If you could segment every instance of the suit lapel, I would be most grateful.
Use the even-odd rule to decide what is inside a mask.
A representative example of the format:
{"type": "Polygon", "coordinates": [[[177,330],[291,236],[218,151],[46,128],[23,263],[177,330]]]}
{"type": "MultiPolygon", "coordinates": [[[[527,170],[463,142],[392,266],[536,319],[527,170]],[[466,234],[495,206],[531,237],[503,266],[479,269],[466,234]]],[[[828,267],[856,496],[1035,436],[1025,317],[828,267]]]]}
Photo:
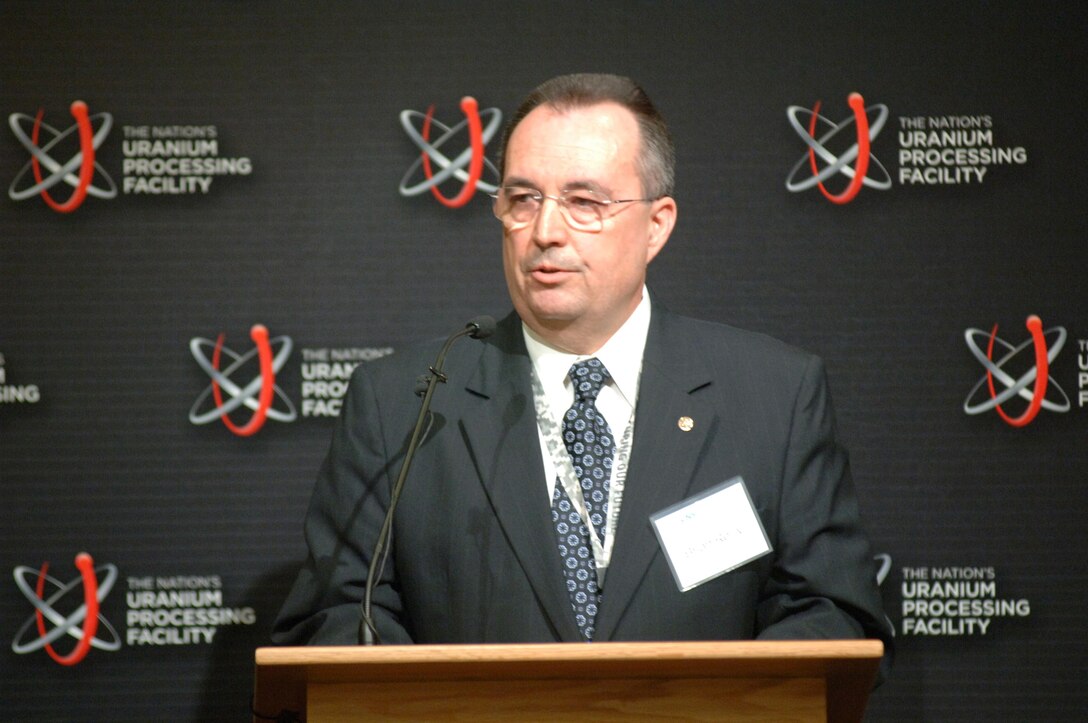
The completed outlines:
{"type": "Polygon", "coordinates": [[[580,637],[562,578],[554,531],[551,524],[530,380],[531,363],[525,348],[518,317],[512,314],[502,321],[493,338],[484,345],[476,372],[466,386],[467,401],[462,423],[470,454],[501,527],[559,639],[576,641],[580,637]]]}
{"type": "Polygon", "coordinates": [[[656,536],[648,519],[650,515],[686,497],[704,454],[704,448],[714,436],[717,425],[716,411],[693,392],[711,383],[711,374],[697,358],[688,355],[697,343],[681,334],[670,320],[671,314],[655,305],[645,352],[637,405],[633,444],[614,548],[597,623],[597,640],[609,639],[630,603],[655,555],[661,554],[656,536]],[[689,417],[693,424],[688,432],[681,428],[681,417],[689,417]]]}

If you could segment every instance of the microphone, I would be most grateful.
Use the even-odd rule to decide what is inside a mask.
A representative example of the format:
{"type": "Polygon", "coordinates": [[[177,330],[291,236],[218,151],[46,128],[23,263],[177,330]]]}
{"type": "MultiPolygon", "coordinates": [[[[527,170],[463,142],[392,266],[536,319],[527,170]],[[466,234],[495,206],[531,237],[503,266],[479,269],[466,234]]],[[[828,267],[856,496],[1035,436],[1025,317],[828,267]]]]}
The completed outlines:
{"type": "Polygon", "coordinates": [[[484,339],[492,335],[496,329],[497,324],[494,318],[488,315],[483,315],[472,318],[466,325],[466,329],[469,329],[469,336],[475,339],[484,339]]]}
{"type": "Polygon", "coordinates": [[[445,358],[455,341],[464,336],[482,340],[493,334],[496,328],[496,322],[492,316],[482,315],[474,318],[447,338],[433,365],[429,367],[429,374],[421,376],[417,383],[416,394],[422,397],[421,407],[397,478],[391,490],[388,508],[371,557],[361,611],[360,640],[363,645],[371,646],[380,641],[371,615],[373,587],[384,568],[388,555],[393,517],[414,455],[422,439],[424,424],[429,420],[431,401],[437,384],[446,382],[448,378],[442,371],[445,358]]]}

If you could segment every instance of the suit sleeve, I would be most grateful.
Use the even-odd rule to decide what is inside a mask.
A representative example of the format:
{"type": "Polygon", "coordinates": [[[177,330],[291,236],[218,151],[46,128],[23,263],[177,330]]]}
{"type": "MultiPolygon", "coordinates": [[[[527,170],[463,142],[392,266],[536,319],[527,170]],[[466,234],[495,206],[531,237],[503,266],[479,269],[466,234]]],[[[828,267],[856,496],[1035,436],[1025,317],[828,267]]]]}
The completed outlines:
{"type": "Polygon", "coordinates": [[[876,582],[876,565],[861,524],[846,452],[836,440],[834,417],[822,362],[813,356],[806,366],[794,404],[780,483],[778,535],[774,541],[776,561],[757,608],[757,627],[759,639],[840,639],[866,637],[883,639],[888,661],[891,649],[891,630],[883,610],[876,582]]]}
{"type": "MultiPolygon", "coordinates": [[[[349,645],[358,643],[362,600],[372,552],[386,512],[392,481],[399,470],[400,458],[390,459],[384,435],[381,404],[367,364],[360,364],[354,373],[327,456],[322,466],[303,526],[309,554],[275,623],[272,638],[279,644],[349,645]]],[[[412,638],[401,622],[403,607],[396,583],[392,549],[381,578],[377,581],[372,598],[372,613],[382,643],[412,643],[412,638]]]]}

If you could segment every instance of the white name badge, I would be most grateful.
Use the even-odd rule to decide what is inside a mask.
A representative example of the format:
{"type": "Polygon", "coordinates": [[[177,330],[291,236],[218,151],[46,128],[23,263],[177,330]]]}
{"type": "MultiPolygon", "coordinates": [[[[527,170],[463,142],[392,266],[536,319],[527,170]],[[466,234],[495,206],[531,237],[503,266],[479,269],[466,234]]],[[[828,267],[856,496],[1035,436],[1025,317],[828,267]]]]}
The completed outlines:
{"type": "Polygon", "coordinates": [[[773,550],[742,479],[738,476],[650,516],[651,522],[680,590],[684,592],[745,564],[773,550]]]}

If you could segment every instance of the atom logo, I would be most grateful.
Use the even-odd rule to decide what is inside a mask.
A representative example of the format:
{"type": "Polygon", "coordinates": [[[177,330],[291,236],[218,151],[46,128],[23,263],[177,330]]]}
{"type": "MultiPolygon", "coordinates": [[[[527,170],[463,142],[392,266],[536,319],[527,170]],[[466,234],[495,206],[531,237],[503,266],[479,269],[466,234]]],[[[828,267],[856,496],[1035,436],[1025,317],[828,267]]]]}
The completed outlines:
{"type": "Polygon", "coordinates": [[[114,585],[119,574],[116,566],[109,564],[95,568],[93,560],[88,553],[78,553],[74,564],[81,574],[67,584],[47,574],[50,563],[45,562],[39,570],[21,565],[13,570],[15,582],[30,603],[35,607],[35,611],[17,632],[12,644],[12,649],[17,655],[44,649],[55,662],[67,666],[75,665],[84,659],[92,647],[108,651],[120,650],[121,641],[116,631],[99,612],[99,607],[114,585]],[[56,609],[57,603],[80,585],[83,589],[83,604],[66,616],[56,609]],[[78,640],[76,646],[66,655],[59,655],[52,644],[65,634],[78,640]],[[103,640],[95,636],[100,625],[110,632],[111,640],[103,640]],[[39,638],[26,638],[32,627],[36,627],[39,638]],[[46,584],[53,587],[53,592],[46,598],[46,584]],[[27,576],[37,577],[37,582],[32,586],[27,576]],[[100,584],[96,575],[105,573],[100,584]],[[47,621],[54,627],[47,629],[47,621]]]}
{"type": "Polygon", "coordinates": [[[891,178],[884,166],[871,154],[870,145],[885,125],[889,113],[886,105],[878,104],[866,108],[863,97],[857,93],[850,93],[848,103],[853,112],[853,116],[837,124],[819,113],[822,102],[817,101],[811,111],[799,106],[788,106],[787,115],[791,125],[808,147],[808,152],[799,159],[788,176],[786,186],[790,192],[799,192],[817,186],[822,194],[832,203],[845,204],[853,200],[864,186],[882,190],[888,190],[892,184],[891,178]],[[840,132],[849,130],[852,125],[855,129],[856,142],[838,156],[826,147],[840,132]],[[823,182],[839,174],[849,179],[846,188],[837,194],[830,193],[823,182]],[[802,170],[807,165],[813,176],[797,180],[802,170]],[[808,114],[808,126],[804,126],[798,116],[808,114]],[[880,171],[881,179],[873,178],[869,175],[872,170],[880,171]],[[876,112],[876,118],[870,126],[869,117],[870,112],[876,112]]]}
{"type": "Polygon", "coordinates": [[[964,404],[964,412],[973,416],[993,409],[1009,426],[1022,427],[1030,423],[1042,409],[1057,412],[1068,412],[1071,401],[1049,374],[1050,365],[1064,346],[1067,334],[1063,327],[1055,327],[1044,331],[1039,316],[1031,315],[1025,322],[1031,338],[1017,346],[997,337],[998,324],[988,333],[980,329],[970,328],[965,333],[965,340],[972,353],[986,369],[986,373],[970,392],[964,404]],[[1030,347],[1033,351],[1034,365],[1016,379],[1006,369],[1020,353],[1030,347]],[[1000,406],[1018,395],[1029,403],[1018,417],[1011,416],[1000,406]],[[990,398],[977,402],[972,402],[984,385],[990,398]],[[1049,400],[1045,396],[1052,387],[1062,398],[1060,402],[1049,400]],[[994,362],[993,355],[995,343],[1005,351],[1004,356],[994,362]],[[978,338],[988,338],[985,352],[979,347],[978,338]],[[1048,352],[1047,335],[1054,336],[1048,352]],[[1004,387],[999,393],[994,379],[1004,387]]]}
{"type": "Polygon", "coordinates": [[[270,340],[267,328],[259,324],[251,327],[251,337],[256,346],[243,356],[224,346],[225,334],[220,334],[216,341],[197,337],[190,340],[190,349],[196,361],[211,379],[211,383],[198,398],[190,411],[189,418],[193,425],[202,425],[220,419],[229,430],[239,436],[252,436],[263,426],[267,418],[282,422],[293,422],[298,415],[291,401],[275,383],[275,374],[281,370],[292,350],[292,340],[285,335],[270,340]],[[255,357],[259,360],[259,375],[243,386],[232,381],[231,376],[255,357]],[[234,423],[229,415],[244,405],[254,412],[249,421],[241,426],[234,423]],[[220,370],[220,361],[224,353],[232,360],[227,368],[220,370]],[[272,408],[275,397],[283,401],[287,411],[272,408]],[[209,397],[213,397],[214,407],[201,412],[209,397]],[[279,349],[273,357],[273,346],[279,344],[279,349]],[[205,352],[206,348],[212,350],[211,360],[205,352]],[[223,391],[231,398],[225,402],[223,391]]]}
{"type": "Polygon", "coordinates": [[[44,110],[39,110],[35,118],[15,112],[9,116],[9,124],[16,137],[31,155],[31,159],[20,171],[9,188],[9,197],[15,201],[21,201],[39,194],[47,205],[57,212],[69,213],[81,206],[87,195],[109,200],[117,196],[117,189],[112,179],[95,160],[95,152],[107,137],[112,125],[112,116],[106,112],[90,116],[87,105],[82,101],[76,101],[69,107],[76,124],[62,131],[43,122],[44,110]],[[78,134],[79,151],[63,164],[50,154],[73,133],[78,134]],[[66,201],[58,202],[48,192],[63,181],[74,189],[66,201]],[[105,189],[91,184],[96,173],[107,184],[105,189]],[[33,175],[34,183],[20,189],[28,172],[33,175]],[[39,145],[43,128],[49,136],[43,145],[39,145]],[[30,136],[25,129],[25,124],[31,124],[30,136]],[[43,175],[42,166],[49,171],[49,175],[43,175]],[[97,120],[98,130],[93,128],[97,120]]]}
{"type": "Polygon", "coordinates": [[[483,127],[477,100],[467,96],[460,101],[465,120],[451,128],[433,119],[434,105],[429,106],[426,115],[412,110],[401,111],[400,118],[402,127],[422,153],[400,181],[399,191],[403,197],[413,197],[429,190],[439,202],[450,208],[465,206],[478,189],[486,193],[497,192],[497,185],[487,183],[481,180],[485,166],[497,181],[500,172],[485,156],[485,147],[500,127],[502,116],[498,107],[482,111],[488,116],[487,126],[483,127]],[[440,150],[445,143],[467,126],[470,146],[452,159],[440,150]],[[452,177],[464,183],[457,196],[450,198],[443,195],[438,186],[452,177]],[[431,143],[430,138],[432,124],[440,129],[441,135],[431,143]],[[424,178],[416,181],[420,167],[424,178]],[[421,120],[421,129],[417,131],[415,122],[421,120]],[[442,170],[434,172],[432,162],[442,170]]]}

